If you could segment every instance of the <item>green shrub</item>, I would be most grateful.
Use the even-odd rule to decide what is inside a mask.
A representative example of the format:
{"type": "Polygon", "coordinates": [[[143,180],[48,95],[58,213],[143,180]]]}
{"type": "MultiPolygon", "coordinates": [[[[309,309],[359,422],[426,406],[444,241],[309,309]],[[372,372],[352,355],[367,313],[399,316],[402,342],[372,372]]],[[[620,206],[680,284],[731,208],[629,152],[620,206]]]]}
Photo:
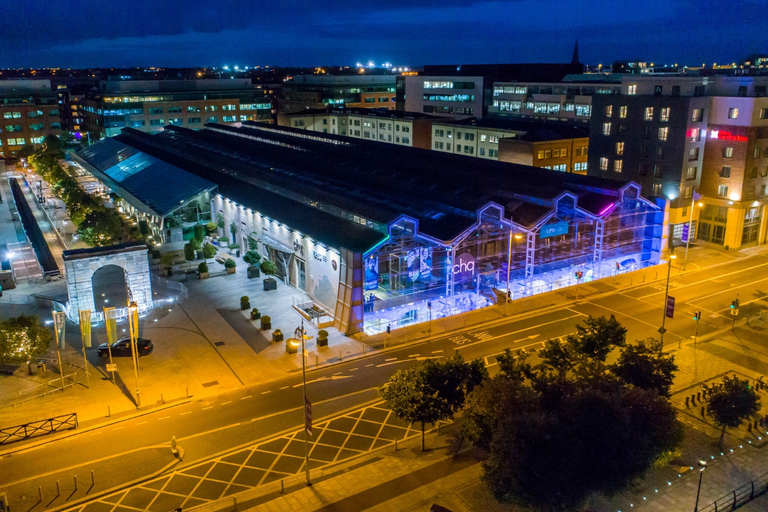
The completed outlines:
{"type": "Polygon", "coordinates": [[[161,258],[161,254],[159,250],[153,250],[152,252],[151,250],[151,255],[152,259],[159,259],[161,258]]]}
{"type": "Polygon", "coordinates": [[[202,249],[203,249],[203,255],[206,260],[210,258],[212,258],[216,255],[217,251],[216,247],[211,244],[205,244],[202,249]]]}
{"type": "Polygon", "coordinates": [[[201,241],[196,238],[192,238],[189,243],[194,251],[197,251],[201,249],[201,241]]]}
{"type": "Polygon", "coordinates": [[[224,264],[225,268],[229,269],[230,268],[235,268],[236,266],[236,261],[233,259],[227,259],[224,264]]]}
{"type": "Polygon", "coordinates": [[[271,321],[271,317],[265,315],[261,317],[261,321],[264,323],[270,323],[271,321]]]}
{"type": "Polygon", "coordinates": [[[205,228],[208,234],[212,234],[217,232],[218,227],[216,222],[210,222],[206,224],[205,228]]]}
{"type": "Polygon", "coordinates": [[[209,271],[208,266],[206,262],[201,262],[198,266],[198,272],[202,274],[203,273],[208,273],[209,271]]]}
{"type": "Polygon", "coordinates": [[[250,307],[250,303],[249,298],[248,296],[242,296],[240,300],[241,308],[242,310],[246,310],[250,307]]]}
{"type": "Polygon", "coordinates": [[[266,260],[262,262],[261,261],[260,268],[261,272],[268,276],[271,276],[275,274],[277,269],[276,268],[275,264],[270,261],[266,260]]]}
{"type": "Polygon", "coordinates": [[[145,220],[140,220],[139,223],[139,227],[140,231],[143,236],[148,236],[150,233],[149,225],[147,221],[145,220]]]}
{"type": "Polygon", "coordinates": [[[204,240],[205,232],[205,227],[200,224],[196,224],[193,229],[194,235],[194,239],[196,239],[199,245],[200,243],[201,245],[203,238],[204,240]]]}
{"type": "Polygon", "coordinates": [[[186,261],[191,261],[195,260],[196,255],[195,254],[195,250],[191,242],[184,245],[184,256],[186,261]]]}
{"type": "Polygon", "coordinates": [[[328,332],[325,330],[319,330],[318,333],[318,339],[327,339],[328,337],[328,332]]]}
{"type": "Polygon", "coordinates": [[[243,260],[250,266],[257,265],[261,259],[261,255],[254,251],[248,250],[243,257],[243,260]]]}

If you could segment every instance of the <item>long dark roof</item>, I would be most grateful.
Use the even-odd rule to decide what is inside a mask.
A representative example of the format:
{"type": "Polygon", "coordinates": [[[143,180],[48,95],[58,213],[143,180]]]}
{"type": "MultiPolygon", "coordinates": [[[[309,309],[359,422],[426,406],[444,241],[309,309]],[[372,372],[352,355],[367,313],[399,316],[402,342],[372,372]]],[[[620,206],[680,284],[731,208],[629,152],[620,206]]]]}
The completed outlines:
{"type": "Polygon", "coordinates": [[[418,219],[421,232],[443,241],[450,241],[476,222],[478,209],[493,201],[507,208],[507,218],[524,202],[546,206],[563,191],[569,190],[580,196],[592,192],[615,200],[625,183],[596,177],[591,177],[443,153],[255,123],[245,123],[240,127],[210,124],[200,131],[170,126],[156,136],[125,128],[116,140],[217,184],[222,195],[286,224],[321,242],[358,251],[365,251],[383,238],[387,225],[403,214],[418,219]]]}
{"type": "Polygon", "coordinates": [[[553,121],[534,121],[509,117],[485,117],[480,119],[470,118],[457,121],[447,120],[435,121],[435,124],[450,124],[460,126],[467,126],[491,129],[517,131],[524,131],[527,135],[518,137],[522,140],[536,141],[541,140],[554,140],[589,137],[589,130],[588,125],[579,125],[571,122],[553,121]]]}

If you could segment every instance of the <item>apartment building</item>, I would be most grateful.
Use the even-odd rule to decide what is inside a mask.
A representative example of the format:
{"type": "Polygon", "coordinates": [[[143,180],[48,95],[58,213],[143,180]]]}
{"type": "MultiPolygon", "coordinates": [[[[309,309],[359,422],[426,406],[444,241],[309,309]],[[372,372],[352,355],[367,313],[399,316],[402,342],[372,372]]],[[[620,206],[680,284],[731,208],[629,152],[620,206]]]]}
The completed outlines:
{"type": "Polygon", "coordinates": [[[766,230],[764,185],[768,185],[765,152],[768,147],[768,100],[765,96],[768,77],[732,76],[644,76],[631,75],[622,77],[622,94],[594,96],[590,139],[589,174],[638,182],[646,195],[665,197],[670,201],[670,233],[673,243],[681,244],[685,225],[691,223],[690,238],[735,250],[750,244],[766,243],[766,230]]]}
{"type": "Polygon", "coordinates": [[[61,114],[57,101],[56,95],[52,92],[50,80],[44,79],[29,80],[25,79],[0,80],[0,157],[9,160],[16,158],[24,148],[34,147],[42,143],[45,135],[59,135],[61,131],[61,114]]]}
{"type": "Polygon", "coordinates": [[[97,132],[101,137],[117,135],[123,127],[130,127],[146,132],[161,131],[165,125],[183,126],[192,129],[202,129],[205,123],[231,124],[247,121],[271,122],[272,103],[261,89],[254,88],[250,79],[204,79],[200,80],[108,80],[99,82],[98,89],[88,92],[80,108],[84,113],[84,127],[86,131],[97,132]]]}
{"type": "Polygon", "coordinates": [[[429,149],[431,141],[431,126],[435,117],[421,113],[392,111],[384,109],[359,109],[311,110],[278,115],[278,125],[305,130],[344,136],[352,138],[369,140],[401,146],[429,149]]]}
{"type": "Polygon", "coordinates": [[[286,113],[330,108],[384,108],[390,110],[395,110],[395,87],[396,79],[395,75],[365,75],[343,76],[315,75],[303,75],[293,77],[282,85],[282,96],[279,102],[279,112],[286,113]]]}

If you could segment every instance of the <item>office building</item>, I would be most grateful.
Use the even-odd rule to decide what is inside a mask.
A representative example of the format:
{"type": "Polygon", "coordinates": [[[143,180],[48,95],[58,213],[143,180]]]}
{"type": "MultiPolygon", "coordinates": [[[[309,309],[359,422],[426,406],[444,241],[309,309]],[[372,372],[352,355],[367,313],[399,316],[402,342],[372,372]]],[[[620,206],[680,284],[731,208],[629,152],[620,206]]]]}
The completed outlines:
{"type": "MultiPolygon", "coordinates": [[[[344,334],[379,332],[494,305],[508,296],[513,299],[610,276],[615,272],[657,264],[662,250],[663,209],[641,197],[639,185],[598,178],[483,160],[320,133],[246,122],[239,126],[209,124],[200,132],[174,125],[154,135],[127,128],[118,135],[78,153],[85,167],[109,167],[128,146],[133,158],[173,167],[171,171],[180,185],[187,182],[178,172],[193,175],[216,187],[211,193],[211,212],[235,228],[234,241],[276,263],[278,278],[309,296],[298,308],[314,322],[330,321],[344,334]]],[[[130,195],[144,183],[120,176],[122,188],[130,195]]]]}
{"type": "Polygon", "coordinates": [[[247,121],[272,122],[272,104],[261,89],[254,88],[250,79],[152,80],[115,80],[100,81],[97,89],[89,91],[78,110],[84,112],[84,129],[89,132],[96,132],[102,137],[109,137],[118,134],[122,128],[129,127],[148,132],[161,131],[165,125],[184,126],[193,129],[201,129],[205,123],[232,124],[247,121]]]}
{"type": "Polygon", "coordinates": [[[404,77],[404,110],[408,112],[417,112],[459,119],[479,117],[483,117],[483,78],[479,76],[419,76],[412,75],[404,77]]]}
{"type": "Polygon", "coordinates": [[[46,135],[59,135],[61,131],[61,114],[56,95],[52,92],[50,80],[44,79],[9,79],[0,81],[0,157],[9,160],[17,158],[24,148],[32,149],[41,144],[46,135]]]}
{"type": "Polygon", "coordinates": [[[303,75],[295,76],[283,83],[282,92],[282,97],[279,102],[279,112],[284,113],[331,108],[384,108],[390,110],[395,110],[395,75],[361,75],[347,76],[313,75],[303,75]]]}

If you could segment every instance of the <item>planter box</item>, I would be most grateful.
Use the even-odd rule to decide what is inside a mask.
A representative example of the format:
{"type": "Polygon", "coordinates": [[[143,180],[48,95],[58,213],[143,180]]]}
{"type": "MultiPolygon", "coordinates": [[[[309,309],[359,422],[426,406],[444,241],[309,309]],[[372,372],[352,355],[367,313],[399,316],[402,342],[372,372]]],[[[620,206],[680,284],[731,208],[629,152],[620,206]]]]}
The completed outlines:
{"type": "Polygon", "coordinates": [[[210,277],[210,273],[208,272],[204,272],[206,273],[199,273],[199,278],[202,279],[206,279],[210,277]]]}
{"type": "Polygon", "coordinates": [[[203,259],[203,254],[202,250],[197,250],[196,253],[196,258],[199,260],[203,259]]]}
{"type": "Polygon", "coordinates": [[[263,287],[265,291],[276,290],[277,288],[277,281],[272,278],[268,278],[263,280],[263,287]]]}
{"type": "Polygon", "coordinates": [[[328,345],[328,338],[317,338],[317,346],[320,347],[327,347],[328,345]]]}
{"type": "Polygon", "coordinates": [[[236,268],[226,268],[227,275],[228,274],[232,274],[236,273],[236,268]]]}
{"type": "Polygon", "coordinates": [[[259,278],[260,276],[260,269],[257,267],[248,267],[247,270],[247,277],[250,279],[255,278],[259,278]]]}
{"type": "Polygon", "coordinates": [[[273,342],[280,342],[284,340],[284,336],[283,333],[275,333],[273,332],[272,336],[273,342]]]}
{"type": "Polygon", "coordinates": [[[250,316],[251,320],[257,320],[261,318],[261,313],[257,313],[251,312],[250,316]]]}
{"type": "Polygon", "coordinates": [[[299,344],[299,340],[293,338],[289,338],[285,345],[285,349],[287,354],[295,354],[298,352],[299,344]]]}
{"type": "Polygon", "coordinates": [[[241,302],[241,310],[246,310],[251,309],[251,307],[250,302],[244,303],[241,302]]]}
{"type": "Polygon", "coordinates": [[[271,329],[271,321],[265,323],[262,317],[261,322],[261,329],[263,330],[267,330],[271,329]]]}

